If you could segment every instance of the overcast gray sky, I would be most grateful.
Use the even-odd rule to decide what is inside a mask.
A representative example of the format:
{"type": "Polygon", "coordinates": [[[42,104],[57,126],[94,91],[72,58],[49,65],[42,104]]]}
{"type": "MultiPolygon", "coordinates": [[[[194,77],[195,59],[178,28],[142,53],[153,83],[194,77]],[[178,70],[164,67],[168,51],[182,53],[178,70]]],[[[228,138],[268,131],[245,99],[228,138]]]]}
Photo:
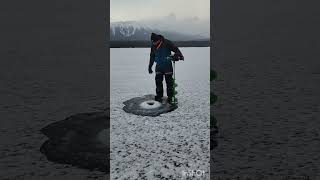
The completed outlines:
{"type": "Polygon", "coordinates": [[[209,19],[210,15],[210,0],[110,0],[110,10],[111,22],[120,21],[142,20],[146,19],[150,19],[167,16],[170,14],[174,14],[177,19],[183,19],[189,17],[193,17],[195,16],[201,19],[209,19]]]}

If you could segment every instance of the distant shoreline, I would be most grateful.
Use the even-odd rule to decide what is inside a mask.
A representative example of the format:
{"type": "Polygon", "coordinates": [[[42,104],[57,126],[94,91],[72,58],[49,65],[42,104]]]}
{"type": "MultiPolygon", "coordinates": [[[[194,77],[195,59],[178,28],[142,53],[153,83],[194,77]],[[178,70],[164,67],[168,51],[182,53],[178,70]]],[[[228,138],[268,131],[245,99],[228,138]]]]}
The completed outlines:
{"type": "MultiPolygon", "coordinates": [[[[151,46],[151,42],[149,41],[110,41],[110,48],[140,48],[149,47],[151,46]]],[[[210,41],[172,41],[179,47],[209,47],[210,45],[210,41]]]]}

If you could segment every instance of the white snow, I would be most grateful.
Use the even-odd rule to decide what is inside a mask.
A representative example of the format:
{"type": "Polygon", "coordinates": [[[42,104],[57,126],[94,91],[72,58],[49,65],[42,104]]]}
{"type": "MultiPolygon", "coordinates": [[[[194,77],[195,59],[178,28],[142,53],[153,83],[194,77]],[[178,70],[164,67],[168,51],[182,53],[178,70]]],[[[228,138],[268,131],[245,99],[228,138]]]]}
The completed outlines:
{"type": "Polygon", "coordinates": [[[178,32],[183,34],[196,35],[200,35],[204,38],[210,38],[210,19],[199,19],[196,17],[191,17],[183,19],[177,19],[170,17],[160,17],[162,18],[139,20],[141,21],[119,21],[110,23],[110,28],[114,36],[116,32],[116,28],[120,28],[120,33],[124,36],[128,37],[133,35],[138,30],[144,29],[153,32],[161,31],[178,32]]]}
{"type": "Polygon", "coordinates": [[[210,107],[209,98],[210,90],[209,71],[210,65],[209,56],[210,48],[180,48],[185,57],[185,61],[176,62],[176,75],[178,86],[178,109],[172,112],[155,117],[146,117],[129,114],[123,111],[123,102],[129,99],[142,96],[148,94],[155,94],[155,85],[154,78],[155,74],[148,74],[148,65],[150,50],[149,48],[134,48],[124,49],[111,49],[111,107],[110,111],[111,119],[110,133],[111,165],[111,179],[142,179],[143,177],[147,179],[155,179],[158,177],[165,177],[171,179],[185,179],[184,172],[201,170],[206,174],[200,179],[209,179],[209,171],[210,167],[209,160],[210,153],[209,144],[209,123],[210,107]]]}
{"type": "Polygon", "coordinates": [[[112,32],[114,36],[116,32],[116,28],[120,28],[120,32],[123,36],[128,37],[129,37],[135,34],[136,31],[142,29],[151,30],[151,29],[148,25],[135,21],[126,21],[122,22],[122,21],[120,22],[112,22],[110,23],[110,27],[112,31],[112,32]]]}

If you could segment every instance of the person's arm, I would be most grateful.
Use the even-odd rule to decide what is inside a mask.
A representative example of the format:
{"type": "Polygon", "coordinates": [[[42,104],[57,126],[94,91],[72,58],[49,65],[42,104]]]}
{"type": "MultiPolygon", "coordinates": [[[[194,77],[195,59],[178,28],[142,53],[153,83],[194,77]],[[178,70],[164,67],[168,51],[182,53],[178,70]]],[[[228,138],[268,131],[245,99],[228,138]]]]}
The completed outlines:
{"type": "Polygon", "coordinates": [[[151,47],[150,58],[149,63],[148,70],[151,75],[152,72],[152,67],[154,63],[155,57],[154,51],[154,47],[153,46],[151,47]]]}
{"type": "Polygon", "coordinates": [[[167,45],[169,49],[175,53],[176,54],[174,55],[179,57],[179,59],[184,60],[184,57],[179,49],[174,43],[169,40],[165,40],[167,41],[167,45]]]}

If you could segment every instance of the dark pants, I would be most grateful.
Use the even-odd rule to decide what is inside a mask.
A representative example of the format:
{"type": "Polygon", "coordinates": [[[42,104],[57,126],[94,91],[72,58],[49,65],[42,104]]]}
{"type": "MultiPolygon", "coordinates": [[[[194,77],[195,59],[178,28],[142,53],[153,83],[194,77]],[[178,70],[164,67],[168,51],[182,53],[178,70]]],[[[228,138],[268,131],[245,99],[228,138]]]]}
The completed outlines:
{"type": "Polygon", "coordinates": [[[159,98],[163,97],[163,77],[165,77],[166,84],[167,88],[167,94],[168,98],[172,98],[173,96],[173,90],[174,92],[173,83],[173,77],[172,73],[170,73],[156,72],[155,80],[156,84],[156,90],[157,98],[159,98]]]}

